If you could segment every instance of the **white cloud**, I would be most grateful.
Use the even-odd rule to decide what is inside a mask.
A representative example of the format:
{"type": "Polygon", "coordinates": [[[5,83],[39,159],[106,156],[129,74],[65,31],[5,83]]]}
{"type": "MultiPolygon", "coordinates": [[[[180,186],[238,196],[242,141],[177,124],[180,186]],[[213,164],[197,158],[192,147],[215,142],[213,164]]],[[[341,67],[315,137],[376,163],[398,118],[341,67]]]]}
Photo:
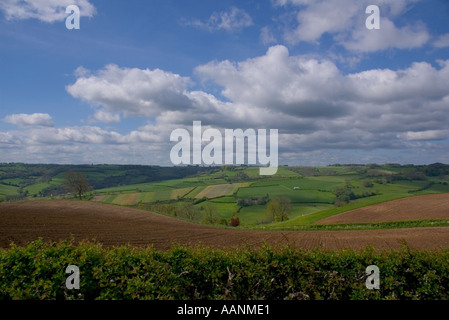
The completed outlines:
{"type": "Polygon", "coordinates": [[[264,55],[237,62],[227,61],[215,61],[196,67],[195,72],[201,81],[213,81],[214,87],[221,86],[226,101],[210,93],[201,90],[189,91],[190,79],[163,70],[133,69],[110,65],[98,71],[84,71],[79,73],[76,82],[66,88],[74,97],[85,100],[93,106],[93,116],[98,121],[108,123],[120,121],[121,116],[150,118],[146,125],[123,133],[97,126],[67,127],[56,128],[42,126],[52,124],[50,116],[23,115],[9,116],[8,121],[23,127],[18,131],[0,132],[0,147],[3,161],[16,161],[25,154],[35,162],[45,153],[52,159],[77,159],[70,162],[103,162],[106,154],[107,162],[126,163],[153,163],[169,164],[170,144],[169,137],[172,130],[181,127],[190,130],[194,120],[201,120],[204,128],[208,126],[220,129],[229,128],[279,129],[280,157],[289,160],[295,154],[315,159],[321,155],[327,155],[323,161],[339,162],[344,152],[350,150],[355,159],[371,159],[370,150],[389,150],[385,158],[394,163],[393,154],[401,158],[401,149],[418,157],[423,152],[432,154],[435,161],[444,161],[442,154],[448,150],[441,141],[449,138],[447,127],[449,96],[449,60],[438,62],[437,68],[426,62],[416,62],[402,69],[374,69],[345,74],[331,60],[303,55],[291,55],[284,45],[270,47],[264,55]]]}
{"type": "Polygon", "coordinates": [[[406,132],[402,134],[399,135],[399,138],[403,138],[407,140],[443,140],[448,138],[449,136],[449,130],[426,130],[428,131],[414,132],[406,132]]]}
{"type": "Polygon", "coordinates": [[[124,137],[118,133],[113,131],[107,131],[95,126],[85,126],[81,127],[73,127],[51,128],[42,128],[29,130],[27,135],[29,139],[27,144],[34,144],[32,145],[41,144],[49,145],[62,144],[113,144],[126,143],[124,137]]]}
{"type": "Polygon", "coordinates": [[[276,43],[277,41],[275,37],[268,27],[266,26],[261,29],[260,37],[261,41],[264,45],[268,45],[276,43]]]}
{"type": "Polygon", "coordinates": [[[332,34],[344,31],[351,27],[353,23],[352,19],[360,10],[361,6],[352,0],[341,0],[333,1],[318,1],[308,4],[306,8],[299,10],[297,17],[298,25],[296,29],[287,33],[286,37],[290,42],[305,41],[309,41],[311,42],[318,41],[324,33],[332,33],[332,34]]]}
{"type": "Polygon", "coordinates": [[[18,131],[0,132],[0,150],[3,150],[0,161],[7,162],[16,161],[27,162],[78,163],[140,163],[144,164],[167,163],[169,153],[163,150],[168,148],[169,140],[163,138],[170,135],[165,128],[157,125],[147,125],[125,134],[121,134],[115,131],[105,130],[95,126],[82,126],[55,128],[45,127],[31,127],[18,131]]]}
{"type": "MultiPolygon", "coordinates": [[[[447,107],[449,100],[449,61],[439,61],[440,68],[436,68],[426,62],[417,62],[402,70],[374,69],[344,75],[332,61],[304,56],[291,56],[286,46],[277,45],[268,49],[265,55],[239,62],[215,61],[196,67],[195,72],[203,82],[209,80],[222,87],[222,95],[229,100],[224,102],[212,94],[202,91],[188,91],[187,87],[191,80],[162,70],[132,69],[109,66],[93,74],[78,78],[74,84],[67,87],[68,92],[74,96],[85,100],[95,107],[97,120],[108,123],[121,120],[119,114],[136,117],[151,117],[154,122],[153,129],[162,134],[181,126],[189,128],[194,120],[201,120],[204,124],[220,128],[279,128],[284,135],[295,135],[295,146],[305,149],[329,148],[333,149],[350,148],[396,148],[411,140],[408,132],[424,132],[436,129],[440,135],[427,135],[428,140],[437,140],[444,137],[447,117],[447,107]]],[[[146,137],[147,133],[141,134],[139,130],[131,135],[137,137],[146,137]]]]}
{"type": "Polygon", "coordinates": [[[383,18],[381,21],[381,26],[379,30],[369,30],[365,28],[358,28],[351,33],[351,36],[341,42],[344,47],[349,50],[359,52],[371,52],[393,48],[404,49],[417,48],[421,47],[429,41],[430,36],[425,26],[419,23],[413,26],[407,25],[401,28],[397,28],[392,21],[387,18],[383,18]]]}
{"type": "Polygon", "coordinates": [[[105,123],[116,123],[121,121],[120,115],[116,113],[112,113],[101,109],[97,111],[96,110],[94,117],[97,121],[105,123]]]}
{"type": "Polygon", "coordinates": [[[280,111],[296,116],[311,117],[334,117],[338,114],[347,112],[346,107],[341,105],[336,105],[331,101],[327,101],[323,104],[319,103],[326,94],[327,90],[331,90],[330,94],[334,93],[334,99],[338,100],[340,95],[344,94],[343,80],[337,68],[332,62],[325,60],[321,61],[299,57],[290,57],[286,47],[280,45],[269,48],[266,55],[235,64],[228,61],[214,62],[198,67],[195,71],[203,78],[212,80],[224,87],[222,94],[233,101],[256,107],[280,111]],[[311,108],[312,104],[316,108],[311,108]]]}
{"type": "Polygon", "coordinates": [[[430,38],[426,26],[417,20],[411,25],[397,27],[393,20],[410,9],[411,4],[420,0],[399,0],[395,1],[387,0],[380,0],[374,1],[366,0],[279,0],[274,3],[279,6],[293,6],[297,11],[296,19],[298,23],[296,27],[285,30],[285,38],[288,43],[295,44],[303,41],[317,44],[326,33],[332,35],[335,41],[349,50],[359,52],[370,52],[384,50],[390,48],[406,49],[420,47],[427,43],[430,38]],[[380,9],[380,30],[368,30],[365,26],[365,20],[369,17],[365,12],[366,7],[373,4],[378,5],[380,9]]]}
{"type": "Polygon", "coordinates": [[[13,124],[22,127],[39,126],[52,127],[53,125],[52,117],[48,114],[40,113],[35,113],[33,114],[13,114],[5,117],[4,120],[5,122],[13,124]]]}
{"type": "Polygon", "coordinates": [[[87,101],[94,106],[101,106],[105,108],[96,115],[97,120],[109,122],[119,120],[116,115],[111,114],[123,112],[124,116],[135,116],[150,117],[159,115],[163,110],[181,110],[189,107],[190,101],[185,92],[190,80],[185,77],[158,69],[153,70],[133,68],[121,68],[116,65],[107,65],[104,69],[99,71],[94,76],[84,70],[82,74],[77,73],[79,76],[74,84],[67,86],[66,89],[72,96],[87,101]]]}
{"type": "MultiPolygon", "coordinates": [[[[403,144],[404,133],[432,130],[441,130],[447,127],[447,103],[449,99],[449,61],[440,61],[440,70],[425,62],[414,63],[404,70],[376,69],[343,75],[334,63],[325,59],[316,59],[305,56],[290,56],[286,46],[276,46],[270,48],[265,55],[237,63],[227,61],[213,62],[197,67],[196,72],[201,78],[213,81],[223,87],[222,94],[236,104],[244,105],[252,113],[245,115],[249,124],[263,115],[268,115],[264,120],[267,127],[272,127],[276,118],[283,114],[292,120],[278,123],[283,132],[300,134],[295,141],[301,141],[297,148],[350,148],[398,147],[403,144]]],[[[437,139],[443,138],[446,131],[441,131],[437,139]]],[[[433,140],[434,135],[427,135],[429,140],[433,140]]]]}
{"type": "Polygon", "coordinates": [[[229,11],[215,12],[209,17],[207,21],[202,21],[197,19],[185,22],[186,25],[196,26],[197,27],[206,29],[212,32],[216,31],[223,30],[230,32],[240,31],[242,28],[252,26],[253,22],[251,17],[245,10],[234,7],[231,7],[229,11]]]}
{"type": "Polygon", "coordinates": [[[448,33],[440,35],[433,43],[433,46],[437,48],[442,48],[449,47],[449,33],[448,33]]]}
{"type": "Polygon", "coordinates": [[[0,10],[4,12],[6,19],[10,20],[37,19],[46,22],[52,23],[58,21],[62,21],[66,19],[68,15],[65,11],[67,6],[72,5],[77,5],[80,9],[80,15],[83,16],[92,17],[96,12],[96,8],[87,0],[2,0],[0,3],[0,10]]]}

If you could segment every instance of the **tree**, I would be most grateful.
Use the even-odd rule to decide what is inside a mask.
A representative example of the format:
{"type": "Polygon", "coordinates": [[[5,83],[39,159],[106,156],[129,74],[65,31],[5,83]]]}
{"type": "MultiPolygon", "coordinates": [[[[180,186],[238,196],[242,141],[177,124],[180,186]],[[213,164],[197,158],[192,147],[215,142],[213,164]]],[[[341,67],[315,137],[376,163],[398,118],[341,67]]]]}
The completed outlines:
{"type": "Polygon", "coordinates": [[[83,196],[85,192],[86,192],[92,189],[87,179],[83,173],[70,171],[65,173],[65,183],[70,190],[74,193],[82,200],[82,196],[83,196]]]}
{"type": "Polygon", "coordinates": [[[364,179],[362,183],[364,187],[369,188],[373,187],[373,183],[372,183],[371,179],[364,179]]]}
{"type": "Polygon", "coordinates": [[[336,203],[349,203],[351,199],[352,200],[356,199],[356,197],[349,185],[349,188],[347,183],[345,186],[334,187],[333,192],[335,194],[336,198],[336,200],[335,198],[336,203]]]}
{"type": "Polygon", "coordinates": [[[291,201],[289,198],[282,196],[277,196],[270,200],[267,204],[267,217],[269,221],[283,221],[288,220],[288,215],[290,214],[291,210],[291,201]]]}
{"type": "Polygon", "coordinates": [[[195,220],[198,214],[198,210],[197,209],[192,203],[188,202],[182,204],[182,211],[187,218],[187,219],[191,220],[195,220]]]}
{"type": "Polygon", "coordinates": [[[237,217],[237,212],[234,212],[234,213],[231,218],[230,221],[230,226],[235,227],[236,227],[240,225],[240,221],[238,215],[237,217]]]}
{"type": "Polygon", "coordinates": [[[218,216],[218,212],[216,208],[213,204],[209,203],[206,203],[205,205],[201,207],[205,214],[205,216],[203,220],[203,223],[212,224],[217,224],[219,220],[218,216]]]}

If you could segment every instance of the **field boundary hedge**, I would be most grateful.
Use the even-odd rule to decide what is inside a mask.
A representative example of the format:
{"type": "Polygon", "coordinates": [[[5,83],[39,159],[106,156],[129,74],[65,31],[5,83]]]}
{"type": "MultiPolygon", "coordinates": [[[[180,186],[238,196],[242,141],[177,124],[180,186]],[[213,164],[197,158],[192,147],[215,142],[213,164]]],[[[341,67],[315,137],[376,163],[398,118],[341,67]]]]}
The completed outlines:
{"type": "Polygon", "coordinates": [[[357,251],[348,249],[337,251],[321,249],[307,250],[287,246],[278,248],[265,246],[259,249],[239,248],[235,250],[221,250],[202,247],[184,247],[177,245],[166,251],[158,251],[150,247],[142,248],[127,246],[105,248],[96,243],[82,242],[77,244],[67,241],[56,243],[45,243],[40,239],[24,247],[14,246],[0,250],[0,300],[7,300],[184,300],[320,300],[449,300],[449,250],[421,251],[411,249],[404,245],[401,249],[377,251],[370,247],[357,251]],[[380,272],[380,289],[369,290],[366,286],[366,267],[376,265],[380,272]],[[80,289],[70,289],[66,288],[66,268],[70,265],[76,265],[80,272],[80,289]]]}

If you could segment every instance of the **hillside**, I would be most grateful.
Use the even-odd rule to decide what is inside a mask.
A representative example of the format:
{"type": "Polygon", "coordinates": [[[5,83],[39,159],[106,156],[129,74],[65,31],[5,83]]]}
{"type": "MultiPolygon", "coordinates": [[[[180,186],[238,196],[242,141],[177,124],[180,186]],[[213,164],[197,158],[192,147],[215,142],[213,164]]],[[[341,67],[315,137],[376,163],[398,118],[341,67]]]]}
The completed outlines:
{"type": "Polygon", "coordinates": [[[274,176],[259,176],[257,167],[240,166],[204,167],[197,166],[173,167],[120,165],[76,165],[6,164],[0,165],[0,201],[10,202],[28,199],[74,199],[64,184],[64,176],[67,171],[83,172],[93,189],[84,194],[84,199],[96,202],[137,208],[201,224],[227,226],[233,223],[241,228],[280,229],[311,225],[320,220],[351,210],[392,200],[427,194],[449,193],[449,166],[439,163],[426,166],[388,164],[384,165],[334,165],[323,167],[295,167],[281,166],[274,176]],[[280,201],[288,208],[281,219],[272,212],[268,212],[268,203],[273,200],[280,201]]]}
{"type": "Polygon", "coordinates": [[[407,220],[438,219],[449,219],[449,193],[437,194],[426,195],[404,198],[377,204],[345,212],[317,221],[316,224],[358,223],[364,223],[407,220]]]}
{"type": "Polygon", "coordinates": [[[319,247],[333,249],[351,248],[361,249],[369,245],[378,248],[399,248],[404,240],[411,248],[424,249],[435,249],[449,246],[449,229],[443,227],[404,229],[351,231],[258,231],[215,228],[191,223],[140,210],[110,205],[78,201],[30,201],[24,202],[0,204],[0,247],[8,247],[11,242],[22,246],[41,237],[45,241],[58,241],[72,238],[76,241],[96,239],[100,243],[106,246],[129,244],[137,246],[147,246],[152,245],[157,249],[164,250],[170,248],[174,242],[184,245],[202,245],[220,248],[234,248],[241,245],[257,247],[265,243],[273,245],[286,243],[303,248],[314,248],[319,247]]]}
{"type": "Polygon", "coordinates": [[[13,195],[24,194],[28,196],[48,196],[61,194],[65,194],[67,190],[64,186],[64,174],[70,171],[84,173],[93,189],[98,189],[153,182],[178,178],[182,178],[202,173],[209,172],[214,169],[196,166],[176,167],[146,166],[140,165],[111,165],[107,164],[99,165],[72,165],[11,163],[9,164],[0,164],[0,195],[13,195]]]}

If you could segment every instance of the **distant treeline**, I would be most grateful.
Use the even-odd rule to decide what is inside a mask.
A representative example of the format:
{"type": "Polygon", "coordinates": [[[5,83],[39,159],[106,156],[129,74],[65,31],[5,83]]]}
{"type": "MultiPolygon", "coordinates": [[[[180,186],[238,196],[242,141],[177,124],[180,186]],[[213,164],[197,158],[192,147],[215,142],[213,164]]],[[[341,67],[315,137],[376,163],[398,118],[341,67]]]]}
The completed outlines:
{"type": "MultiPolygon", "coordinates": [[[[0,183],[22,189],[35,184],[52,182],[56,178],[60,179],[59,183],[54,183],[42,191],[41,195],[46,196],[67,192],[61,183],[67,171],[81,172],[85,175],[93,189],[98,189],[128,185],[147,183],[158,181],[183,178],[203,173],[211,173],[219,171],[224,168],[195,166],[171,167],[136,165],[111,165],[107,164],[95,165],[69,165],[45,164],[2,163],[0,167],[0,183]]],[[[343,167],[347,170],[356,172],[369,178],[382,179],[387,183],[397,180],[425,180],[429,177],[445,176],[449,174],[449,165],[441,163],[435,163],[428,165],[405,165],[393,164],[379,165],[375,164],[361,165],[350,164],[346,165],[333,165],[328,168],[302,167],[288,167],[288,169],[304,176],[333,175],[338,175],[342,173],[331,167],[343,167]],[[392,170],[387,174],[385,170],[392,170]]],[[[251,180],[244,171],[240,171],[232,178],[236,181],[242,181],[251,180]]]]}
{"type": "MultiPolygon", "coordinates": [[[[94,189],[98,189],[126,185],[138,184],[173,179],[183,178],[218,169],[214,168],[197,166],[173,167],[152,166],[138,165],[73,165],[39,164],[5,163],[0,165],[0,182],[5,185],[11,185],[16,187],[23,188],[38,183],[42,183],[51,182],[55,177],[63,178],[65,173],[69,171],[84,173],[90,184],[94,189]],[[13,179],[18,180],[18,182],[4,181],[13,179]]],[[[44,193],[52,193],[56,194],[64,191],[62,187],[58,185],[54,185],[44,190],[44,193]]]]}
{"type": "Polygon", "coordinates": [[[334,164],[326,168],[320,167],[320,168],[308,166],[287,167],[290,170],[300,174],[303,176],[318,176],[339,175],[341,172],[332,168],[333,167],[338,167],[343,168],[347,171],[354,171],[358,174],[364,174],[369,177],[386,175],[380,170],[390,169],[394,171],[396,180],[404,179],[413,180],[423,180],[427,177],[432,177],[449,175],[449,164],[435,163],[428,165],[415,165],[409,164],[405,165],[395,164],[386,164],[382,165],[374,164],[368,164],[364,165],[360,164],[334,164]]]}

